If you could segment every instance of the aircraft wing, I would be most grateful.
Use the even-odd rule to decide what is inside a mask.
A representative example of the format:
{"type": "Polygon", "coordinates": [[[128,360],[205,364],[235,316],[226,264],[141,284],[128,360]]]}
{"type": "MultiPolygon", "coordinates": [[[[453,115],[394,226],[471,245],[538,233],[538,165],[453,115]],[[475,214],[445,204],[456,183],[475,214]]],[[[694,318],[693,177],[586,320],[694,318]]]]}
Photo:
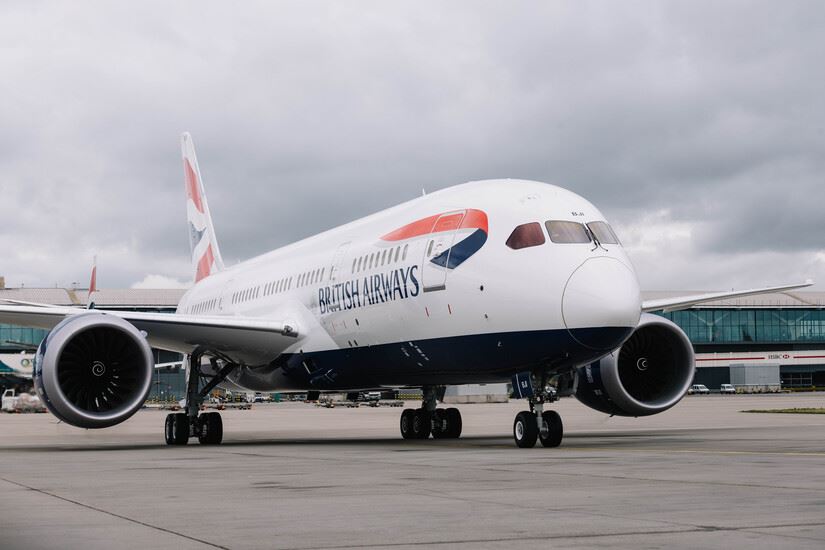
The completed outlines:
{"type": "Polygon", "coordinates": [[[725,299],[742,297],[761,294],[780,292],[803,288],[813,285],[813,281],[809,280],[804,283],[738,291],[720,292],[700,294],[642,301],[642,312],[664,311],[667,312],[685,309],[697,304],[725,299]]]}
{"type": "Polygon", "coordinates": [[[89,314],[110,315],[124,319],[146,334],[146,338],[152,347],[188,354],[199,345],[237,357],[273,358],[302,339],[293,320],[265,320],[258,318],[226,317],[106,310],[92,310],[64,307],[25,306],[0,304],[0,323],[51,329],[68,316],[89,314]]]}
{"type": "Polygon", "coordinates": [[[157,363],[153,366],[156,370],[163,369],[174,368],[178,368],[183,367],[183,361],[174,361],[172,362],[157,363]]]}

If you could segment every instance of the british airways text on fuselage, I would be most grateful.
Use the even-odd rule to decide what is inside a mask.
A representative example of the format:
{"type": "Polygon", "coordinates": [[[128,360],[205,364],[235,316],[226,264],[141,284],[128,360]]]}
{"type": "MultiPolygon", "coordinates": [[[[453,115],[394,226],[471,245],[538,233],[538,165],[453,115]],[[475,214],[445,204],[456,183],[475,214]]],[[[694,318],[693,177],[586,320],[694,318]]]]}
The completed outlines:
{"type": "Polygon", "coordinates": [[[323,314],[405,299],[418,296],[420,292],[420,285],[416,275],[419,265],[412,265],[377,274],[370,275],[318,288],[319,311],[323,314]]]}

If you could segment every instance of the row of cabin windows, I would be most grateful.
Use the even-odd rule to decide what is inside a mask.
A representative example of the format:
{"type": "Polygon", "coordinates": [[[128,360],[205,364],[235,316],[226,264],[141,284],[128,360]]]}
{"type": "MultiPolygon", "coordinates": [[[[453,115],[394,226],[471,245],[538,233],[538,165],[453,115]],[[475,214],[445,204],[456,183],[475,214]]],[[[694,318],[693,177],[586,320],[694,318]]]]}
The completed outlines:
{"type": "Polygon", "coordinates": [[[193,305],[188,308],[190,313],[200,314],[212,310],[214,310],[217,305],[217,299],[216,298],[204,301],[203,301],[193,305]]]}
{"type": "Polygon", "coordinates": [[[263,295],[266,296],[283,292],[284,291],[289,290],[292,286],[293,277],[284,277],[284,278],[274,281],[268,283],[264,285],[263,295]]]}
{"type": "MultiPolygon", "coordinates": [[[[606,222],[598,221],[585,224],[577,222],[567,221],[551,220],[544,223],[551,242],[564,244],[581,243],[620,244],[619,240],[611,228],[606,222]]],[[[514,250],[542,245],[546,242],[544,232],[540,223],[536,222],[530,222],[516,227],[506,241],[506,245],[514,250]]]]}
{"type": "Polygon", "coordinates": [[[365,270],[369,270],[375,267],[406,260],[409,245],[407,244],[402,248],[399,244],[398,248],[386,249],[381,252],[376,252],[353,259],[351,272],[356,273],[365,270]]]}
{"type": "Polygon", "coordinates": [[[261,287],[259,286],[255,287],[252,287],[233,293],[232,298],[232,303],[235,304],[240,303],[251,300],[257,298],[260,294],[261,287]]]}
{"type": "Polygon", "coordinates": [[[232,303],[235,304],[244,302],[255,299],[261,296],[267,296],[286,291],[291,289],[295,279],[295,287],[301,287],[320,282],[323,278],[325,274],[325,268],[319,268],[314,270],[302,273],[296,278],[292,276],[273,281],[262,286],[251,287],[247,289],[233,293],[232,298],[232,303]]]}
{"type": "MultiPolygon", "coordinates": [[[[375,267],[406,260],[409,245],[404,245],[403,250],[400,245],[395,248],[369,254],[353,259],[352,268],[353,273],[375,267]]],[[[263,286],[252,287],[233,293],[231,303],[236,304],[259,298],[261,295],[266,296],[290,290],[293,284],[293,277],[291,276],[267,283],[263,286]]],[[[299,274],[295,282],[296,287],[301,287],[318,283],[322,281],[326,273],[326,267],[299,274]]],[[[203,303],[214,306],[218,302],[214,299],[203,303]]],[[[196,314],[200,303],[192,309],[196,314]]]]}
{"type": "Polygon", "coordinates": [[[323,279],[325,272],[325,268],[319,268],[312,271],[306,272],[298,276],[297,286],[300,287],[308,285],[315,284],[319,282],[323,279]]]}

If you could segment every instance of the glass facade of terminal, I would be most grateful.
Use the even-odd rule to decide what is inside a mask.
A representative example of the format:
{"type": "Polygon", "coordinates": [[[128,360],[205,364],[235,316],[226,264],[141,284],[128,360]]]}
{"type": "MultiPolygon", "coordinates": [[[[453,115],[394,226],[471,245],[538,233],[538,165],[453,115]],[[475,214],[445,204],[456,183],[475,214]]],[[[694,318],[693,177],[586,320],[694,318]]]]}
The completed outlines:
{"type": "Polygon", "coordinates": [[[33,328],[22,327],[4,324],[0,324],[0,349],[11,351],[29,349],[33,347],[36,348],[48,332],[48,330],[33,328]]]}
{"type": "MultiPolygon", "coordinates": [[[[736,309],[708,309],[686,310],[659,314],[675,323],[686,332],[697,352],[766,350],[775,349],[821,349],[825,343],[825,310],[811,308],[807,309],[750,308],[736,309]]],[[[825,365],[807,365],[780,365],[781,386],[785,388],[825,388],[825,365]]],[[[706,367],[697,369],[695,381],[716,389],[721,384],[730,382],[729,367],[706,367]]]]}
{"type": "Polygon", "coordinates": [[[683,329],[694,344],[730,344],[763,343],[777,344],[782,343],[825,343],[825,310],[815,309],[763,309],[697,309],[678,311],[659,314],[672,321],[683,329]]]}

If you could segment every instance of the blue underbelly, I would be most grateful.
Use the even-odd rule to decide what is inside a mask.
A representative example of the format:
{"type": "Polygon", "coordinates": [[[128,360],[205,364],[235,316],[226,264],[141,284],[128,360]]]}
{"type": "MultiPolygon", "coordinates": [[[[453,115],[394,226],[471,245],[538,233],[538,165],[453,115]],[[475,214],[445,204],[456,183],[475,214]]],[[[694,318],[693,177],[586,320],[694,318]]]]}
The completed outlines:
{"type": "Polygon", "coordinates": [[[604,327],[587,329],[530,331],[467,335],[313,352],[286,354],[267,367],[248,371],[236,381],[242,385],[260,389],[303,389],[334,390],[368,388],[384,386],[409,386],[478,383],[508,380],[513,374],[529,370],[546,369],[562,371],[592,362],[606,353],[583,346],[579,342],[602,342],[605,349],[616,349],[634,329],[626,327],[604,327]]]}

